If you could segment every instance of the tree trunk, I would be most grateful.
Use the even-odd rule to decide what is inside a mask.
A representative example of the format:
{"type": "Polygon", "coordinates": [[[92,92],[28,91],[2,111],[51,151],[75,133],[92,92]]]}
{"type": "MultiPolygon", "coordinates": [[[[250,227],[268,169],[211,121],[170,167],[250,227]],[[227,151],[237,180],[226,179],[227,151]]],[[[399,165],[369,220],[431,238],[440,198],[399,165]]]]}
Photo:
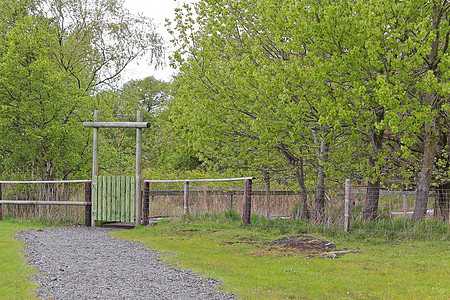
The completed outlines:
{"type": "MultiPolygon", "coordinates": [[[[426,215],[427,209],[428,197],[432,180],[432,176],[437,148],[437,132],[436,117],[431,114],[430,120],[425,122],[424,126],[423,153],[423,159],[421,169],[419,175],[414,212],[412,218],[413,221],[422,221],[426,215]]],[[[439,1],[437,2],[433,2],[434,6],[432,7],[433,15],[431,22],[431,29],[436,32],[435,38],[431,43],[430,53],[426,56],[425,61],[426,71],[433,71],[436,76],[440,77],[439,73],[435,72],[440,63],[439,52],[442,41],[441,40],[439,28],[442,21],[443,21],[442,14],[446,8],[445,9],[439,1]]],[[[421,97],[422,106],[429,108],[433,111],[437,112],[439,109],[439,100],[440,96],[436,93],[424,93],[421,97]]]]}
{"type": "Polygon", "coordinates": [[[366,189],[366,196],[363,210],[362,215],[364,221],[371,221],[375,220],[378,214],[378,208],[380,193],[380,180],[378,180],[373,183],[370,181],[368,181],[366,189]]]}
{"type": "MultiPolygon", "coordinates": [[[[371,139],[370,143],[372,148],[372,152],[369,158],[368,162],[370,166],[373,171],[372,177],[367,183],[365,200],[362,215],[363,221],[371,221],[375,220],[378,214],[378,209],[381,183],[379,178],[379,174],[376,173],[378,158],[378,154],[382,151],[384,139],[384,130],[377,131],[374,127],[371,132],[371,139]]],[[[380,123],[384,118],[384,108],[380,106],[374,109],[375,114],[377,119],[377,123],[380,123]]]]}
{"type": "Polygon", "coordinates": [[[300,157],[295,173],[296,179],[301,189],[300,196],[300,201],[297,212],[297,216],[296,217],[297,219],[306,220],[310,218],[310,214],[307,203],[308,198],[307,195],[307,189],[305,183],[303,169],[303,159],[304,158],[300,157]]]}
{"type": "Polygon", "coordinates": [[[424,139],[424,150],[422,166],[420,171],[419,176],[416,194],[416,198],[414,212],[412,218],[413,221],[422,221],[425,216],[427,211],[428,197],[430,189],[432,178],[432,174],[434,167],[434,161],[436,150],[437,141],[436,132],[436,124],[434,119],[430,122],[425,122],[424,139]]]}
{"type": "Polygon", "coordinates": [[[295,170],[295,178],[301,189],[300,194],[300,202],[298,205],[296,213],[294,217],[298,219],[309,219],[310,215],[307,204],[307,191],[305,183],[303,167],[303,157],[296,158],[291,152],[287,149],[285,144],[281,143],[277,148],[279,152],[281,152],[286,158],[288,162],[295,170]]]}
{"type": "MultiPolygon", "coordinates": [[[[316,222],[325,222],[325,193],[326,189],[325,182],[325,177],[324,162],[327,161],[328,157],[329,143],[326,143],[323,136],[321,138],[320,148],[317,153],[318,155],[318,180],[316,188],[315,197],[314,209],[313,214],[313,220],[316,222]]],[[[318,144],[317,138],[316,140],[316,144],[318,144]]]]}

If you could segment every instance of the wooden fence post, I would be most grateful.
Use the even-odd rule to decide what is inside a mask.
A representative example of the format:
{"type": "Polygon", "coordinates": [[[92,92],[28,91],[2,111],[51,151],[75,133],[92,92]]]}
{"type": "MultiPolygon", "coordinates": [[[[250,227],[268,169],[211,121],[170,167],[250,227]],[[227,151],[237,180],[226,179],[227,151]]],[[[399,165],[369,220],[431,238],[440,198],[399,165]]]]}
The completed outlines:
{"type": "Polygon", "coordinates": [[[185,182],[184,183],[184,216],[186,217],[189,213],[189,182],[187,181],[185,182]]]}
{"type": "Polygon", "coordinates": [[[350,201],[351,187],[351,183],[350,179],[346,179],[345,182],[345,191],[344,210],[344,230],[345,232],[349,232],[350,226],[350,201]]]}
{"type": "Polygon", "coordinates": [[[86,182],[85,185],[85,202],[89,202],[90,203],[89,205],[85,205],[85,226],[90,227],[92,224],[92,206],[93,208],[92,199],[92,182],[86,182]]]}
{"type": "Polygon", "coordinates": [[[149,224],[149,202],[150,186],[149,182],[144,182],[143,185],[143,225],[145,226],[149,224]]]}
{"type": "Polygon", "coordinates": [[[229,196],[229,209],[230,211],[233,210],[233,201],[234,191],[230,191],[229,196]]]}
{"type": "Polygon", "coordinates": [[[251,219],[250,221],[251,213],[251,208],[252,188],[252,180],[250,179],[246,179],[244,185],[244,198],[243,217],[243,226],[246,226],[251,224],[251,219]]]}
{"type": "Polygon", "coordinates": [[[407,196],[404,192],[403,194],[403,215],[406,216],[407,216],[408,205],[407,200],[407,196]]]}

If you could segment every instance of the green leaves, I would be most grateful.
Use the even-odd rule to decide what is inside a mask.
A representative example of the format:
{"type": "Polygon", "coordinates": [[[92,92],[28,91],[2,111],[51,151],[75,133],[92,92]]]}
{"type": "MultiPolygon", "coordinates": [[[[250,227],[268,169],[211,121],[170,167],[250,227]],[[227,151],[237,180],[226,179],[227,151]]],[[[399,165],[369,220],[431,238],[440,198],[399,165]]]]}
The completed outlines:
{"type": "MultiPolygon", "coordinates": [[[[2,176],[27,178],[31,176],[44,179],[66,178],[71,175],[86,176],[90,167],[89,132],[82,127],[82,122],[89,119],[92,111],[96,108],[93,95],[97,94],[104,84],[113,84],[125,66],[135,58],[147,51],[151,52],[153,62],[157,63],[162,54],[162,42],[149,19],[131,14],[121,6],[121,1],[109,0],[82,1],[74,0],[8,1],[0,3],[0,99],[0,133],[3,137],[0,141],[0,152],[2,156],[2,163],[0,169],[2,176]]],[[[142,99],[135,100],[134,104],[142,100],[142,105],[149,109],[159,100],[157,95],[144,95],[142,99]]]]}
{"type": "Polygon", "coordinates": [[[195,5],[196,20],[189,6],[179,11],[172,32],[179,37],[175,43],[178,47],[172,62],[180,67],[180,74],[177,79],[174,118],[176,125],[185,140],[206,155],[226,165],[251,167],[257,169],[263,165],[278,168],[289,163],[278,151],[282,144],[295,158],[304,157],[308,162],[307,176],[314,177],[318,163],[317,150],[319,146],[312,136],[317,131],[330,141],[329,163],[326,171],[329,176],[341,176],[343,167],[352,172],[344,175],[370,179],[411,176],[399,170],[420,160],[416,153],[420,146],[423,123],[436,116],[437,111],[445,112],[444,119],[448,122],[448,57],[447,53],[441,53],[445,46],[444,36],[449,32],[448,23],[433,24],[434,9],[424,1],[334,1],[323,3],[315,1],[201,1],[195,5]],[[424,94],[441,96],[428,98],[424,94]]]}

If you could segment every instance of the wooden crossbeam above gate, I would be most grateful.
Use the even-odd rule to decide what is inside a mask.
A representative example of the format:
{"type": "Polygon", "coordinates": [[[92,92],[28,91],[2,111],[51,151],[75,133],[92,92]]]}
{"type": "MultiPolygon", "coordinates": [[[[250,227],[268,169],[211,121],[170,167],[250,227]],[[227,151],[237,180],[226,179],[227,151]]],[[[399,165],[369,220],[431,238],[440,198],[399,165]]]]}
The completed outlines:
{"type": "Polygon", "coordinates": [[[83,122],[83,126],[85,127],[104,128],[148,128],[151,124],[147,122],[83,122]]]}

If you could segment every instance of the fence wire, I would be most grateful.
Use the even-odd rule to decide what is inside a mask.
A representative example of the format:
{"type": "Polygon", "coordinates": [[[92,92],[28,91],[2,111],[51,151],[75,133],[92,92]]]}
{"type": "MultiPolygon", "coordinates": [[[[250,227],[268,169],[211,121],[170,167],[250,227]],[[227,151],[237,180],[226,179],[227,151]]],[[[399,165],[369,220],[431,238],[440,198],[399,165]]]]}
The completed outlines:
{"type": "MultiPolygon", "coordinates": [[[[81,182],[59,181],[54,182],[33,182],[21,183],[17,182],[0,184],[0,200],[29,201],[62,201],[85,202],[85,183],[81,182]]],[[[85,206],[40,205],[30,204],[25,205],[9,204],[1,204],[2,214],[2,219],[27,220],[34,220],[46,222],[70,224],[75,225],[84,224],[85,214],[85,206]]]]}
{"type": "MultiPolygon", "coordinates": [[[[316,190],[307,190],[306,194],[292,187],[279,185],[269,189],[265,183],[255,181],[252,186],[251,201],[251,225],[256,226],[299,226],[306,229],[315,228],[343,229],[345,221],[345,181],[335,181],[327,185],[321,206],[318,200],[316,190]],[[307,199],[306,214],[302,216],[299,212],[305,195],[307,199]]],[[[449,210],[450,190],[434,188],[429,195],[426,214],[423,222],[411,222],[411,217],[414,211],[416,196],[415,191],[407,191],[399,189],[380,189],[377,204],[373,218],[364,218],[365,207],[371,207],[367,204],[369,195],[374,193],[371,189],[361,185],[353,185],[350,190],[349,201],[349,230],[360,231],[404,232],[447,235],[449,227],[449,210]]],[[[186,214],[186,200],[189,215],[200,217],[222,216],[231,212],[238,216],[242,216],[244,212],[244,182],[239,182],[228,183],[225,187],[216,183],[194,182],[189,183],[188,197],[185,197],[185,189],[183,182],[173,183],[157,183],[151,182],[149,190],[149,218],[180,217],[186,214]]]]}
{"type": "MultiPolygon", "coordinates": [[[[307,229],[343,229],[348,221],[350,231],[365,231],[398,232],[425,234],[437,234],[448,235],[449,226],[450,188],[431,188],[423,222],[410,222],[416,205],[416,191],[396,188],[371,189],[363,185],[352,184],[348,198],[348,220],[346,220],[345,203],[345,182],[341,180],[329,181],[322,196],[312,188],[305,190],[282,182],[269,186],[266,182],[254,181],[251,187],[251,226],[288,227],[298,227],[307,229]],[[377,200],[370,204],[370,197],[377,200]]],[[[164,218],[183,217],[187,214],[192,217],[216,217],[231,216],[242,221],[245,206],[244,187],[244,180],[238,181],[204,182],[190,181],[187,187],[185,182],[148,182],[148,190],[143,193],[148,195],[148,211],[146,215],[151,220],[164,218]]],[[[85,185],[79,182],[45,183],[1,183],[0,188],[1,200],[70,201],[84,202],[85,198],[85,185]]],[[[75,224],[82,224],[85,217],[84,206],[27,205],[1,204],[3,219],[36,220],[75,224]]]]}

